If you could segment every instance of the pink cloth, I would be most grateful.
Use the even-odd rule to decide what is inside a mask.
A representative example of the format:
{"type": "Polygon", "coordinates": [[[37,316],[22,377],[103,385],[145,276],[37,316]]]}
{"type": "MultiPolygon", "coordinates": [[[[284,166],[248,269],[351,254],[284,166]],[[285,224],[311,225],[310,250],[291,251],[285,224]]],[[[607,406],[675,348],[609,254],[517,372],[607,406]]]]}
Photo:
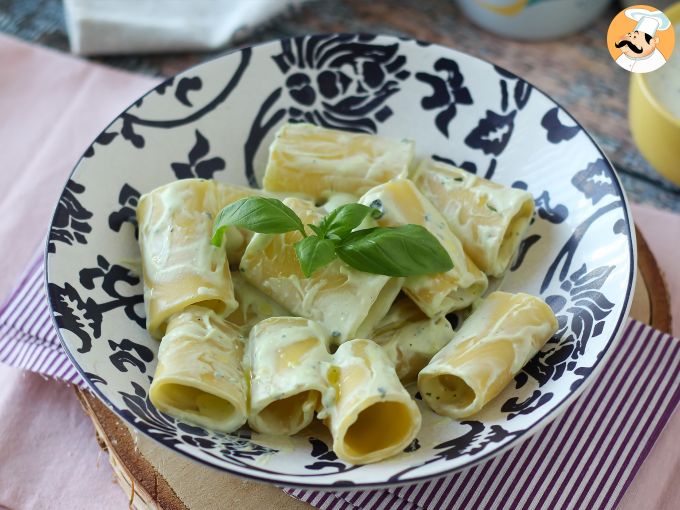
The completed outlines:
{"type": "MultiPolygon", "coordinates": [[[[8,294],[17,276],[21,274],[38,244],[43,240],[45,229],[68,173],[88,144],[114,116],[155,83],[153,79],[141,77],[95,65],[0,35],[0,68],[13,71],[0,74],[0,138],[2,145],[0,152],[0,243],[3,255],[3,270],[0,274],[0,300],[8,294]]],[[[16,510],[38,508],[93,508],[125,508],[128,496],[111,481],[112,473],[107,461],[99,453],[92,426],[68,387],[0,364],[0,505],[16,510]]],[[[680,425],[680,413],[675,413],[619,507],[623,509],[656,508],[680,509],[680,425]]],[[[668,240],[680,238],[680,216],[642,206],[634,206],[635,218],[665,274],[673,298],[674,334],[680,337],[680,272],[676,270],[677,250],[668,240]]]]}
{"type": "Polygon", "coordinates": [[[155,84],[158,80],[100,66],[50,50],[30,45],[0,34],[0,102],[0,191],[0,245],[5,256],[4,270],[0,272],[0,298],[8,294],[21,267],[32,257],[37,245],[42,239],[66,179],[76,162],[91,142],[114,117],[155,84]]]}
{"type": "Polygon", "coordinates": [[[662,273],[669,292],[671,304],[672,326],[671,332],[675,337],[680,337],[680,230],[680,216],[642,204],[632,204],[632,211],[635,222],[641,230],[647,243],[651,250],[662,273]]]}
{"type": "MultiPolygon", "coordinates": [[[[0,273],[0,300],[4,301],[19,275],[39,244],[43,242],[45,231],[66,178],[83,151],[112,118],[158,81],[153,79],[111,69],[23,43],[0,34],[0,152],[0,245],[3,269],[0,273]]],[[[80,407],[70,387],[0,364],[0,507],[14,510],[55,508],[90,509],[127,508],[128,496],[112,481],[113,475],[107,459],[96,443],[92,424],[80,407]]]]}
{"type": "Polygon", "coordinates": [[[92,423],[84,413],[74,394],[74,390],[66,384],[44,379],[39,375],[0,364],[0,507],[14,510],[31,509],[127,509],[128,497],[115,481],[107,456],[100,449],[95,439],[92,423]]]}

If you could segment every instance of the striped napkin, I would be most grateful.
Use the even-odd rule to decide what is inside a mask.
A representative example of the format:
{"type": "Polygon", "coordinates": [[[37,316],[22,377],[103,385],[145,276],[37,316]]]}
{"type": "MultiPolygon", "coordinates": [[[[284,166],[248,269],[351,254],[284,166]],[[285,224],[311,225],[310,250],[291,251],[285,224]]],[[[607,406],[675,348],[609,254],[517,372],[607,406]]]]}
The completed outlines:
{"type": "Polygon", "coordinates": [[[18,285],[0,310],[0,362],[75,384],[83,388],[88,387],[63,350],[54,327],[49,309],[44,280],[44,255],[41,250],[33,259],[18,285]]]}
{"type": "MultiPolygon", "coordinates": [[[[612,509],[616,507],[680,400],[680,340],[632,319],[627,324],[623,335],[595,382],[557,419],[527,441],[501,455],[461,472],[427,482],[383,490],[343,492],[318,492],[294,489],[284,489],[288,494],[324,510],[367,509],[371,510],[490,509],[512,508],[541,509],[612,509]]],[[[17,288],[0,311],[0,361],[85,387],[84,383],[62,350],[52,325],[43,282],[43,256],[41,252],[32,262],[17,288]]]]}

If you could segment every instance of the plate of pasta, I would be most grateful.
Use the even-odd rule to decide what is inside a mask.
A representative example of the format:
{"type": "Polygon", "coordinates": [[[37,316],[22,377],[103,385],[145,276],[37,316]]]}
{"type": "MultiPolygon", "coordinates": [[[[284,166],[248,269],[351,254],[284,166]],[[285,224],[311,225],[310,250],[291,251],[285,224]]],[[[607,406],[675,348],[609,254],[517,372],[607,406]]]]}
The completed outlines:
{"type": "Polygon", "coordinates": [[[282,485],[322,489],[376,487],[409,483],[457,471],[511,448],[546,425],[591,382],[618,340],[631,303],[636,263],[635,239],[626,198],[612,165],[584,129],[544,93],[510,72],[460,52],[420,41],[386,36],[329,34],[291,38],[237,50],[166,80],[119,115],[92,143],[72,172],[55,211],[47,243],[46,280],[54,321],[65,350],[94,393],[131,427],[180,454],[235,475],[282,485]]]}

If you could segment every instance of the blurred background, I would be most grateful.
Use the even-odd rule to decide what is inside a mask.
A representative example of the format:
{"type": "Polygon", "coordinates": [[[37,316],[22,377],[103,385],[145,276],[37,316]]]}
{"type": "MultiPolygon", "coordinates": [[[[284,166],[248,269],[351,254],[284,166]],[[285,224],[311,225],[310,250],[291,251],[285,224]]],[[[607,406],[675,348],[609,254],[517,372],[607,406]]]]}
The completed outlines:
{"type": "MultiPolygon", "coordinates": [[[[60,51],[80,54],[93,61],[151,76],[168,76],[236,47],[288,36],[329,32],[357,32],[380,33],[417,38],[452,47],[491,61],[520,75],[549,94],[566,108],[596,139],[617,166],[631,200],[680,212],[680,187],[659,174],[641,154],[633,139],[629,125],[628,94],[631,75],[614,64],[606,47],[607,29],[612,18],[624,7],[636,3],[631,1],[587,0],[361,0],[196,0],[191,2],[172,0],[0,0],[0,31],[60,51]]],[[[665,10],[672,1],[658,0],[653,6],[665,10]]],[[[3,73],[12,72],[3,65],[3,73]]]]}

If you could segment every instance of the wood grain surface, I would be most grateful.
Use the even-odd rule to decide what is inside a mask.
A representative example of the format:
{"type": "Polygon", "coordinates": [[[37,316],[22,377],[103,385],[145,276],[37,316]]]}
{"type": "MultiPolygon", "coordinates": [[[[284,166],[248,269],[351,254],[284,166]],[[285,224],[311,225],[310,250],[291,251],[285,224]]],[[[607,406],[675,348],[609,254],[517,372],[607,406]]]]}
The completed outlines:
{"type": "MultiPolygon", "coordinates": [[[[76,393],[85,411],[93,422],[100,447],[109,454],[109,459],[119,484],[130,495],[131,506],[138,509],[189,510],[209,510],[221,503],[226,507],[242,510],[257,510],[268,508],[287,510],[308,509],[312,506],[288,496],[275,486],[244,480],[201,465],[179,455],[132,431],[90,391],[76,389],[76,393]]],[[[664,331],[670,331],[671,317],[667,290],[655,260],[640,231],[636,229],[638,252],[638,281],[631,316],[664,331]]]]}

